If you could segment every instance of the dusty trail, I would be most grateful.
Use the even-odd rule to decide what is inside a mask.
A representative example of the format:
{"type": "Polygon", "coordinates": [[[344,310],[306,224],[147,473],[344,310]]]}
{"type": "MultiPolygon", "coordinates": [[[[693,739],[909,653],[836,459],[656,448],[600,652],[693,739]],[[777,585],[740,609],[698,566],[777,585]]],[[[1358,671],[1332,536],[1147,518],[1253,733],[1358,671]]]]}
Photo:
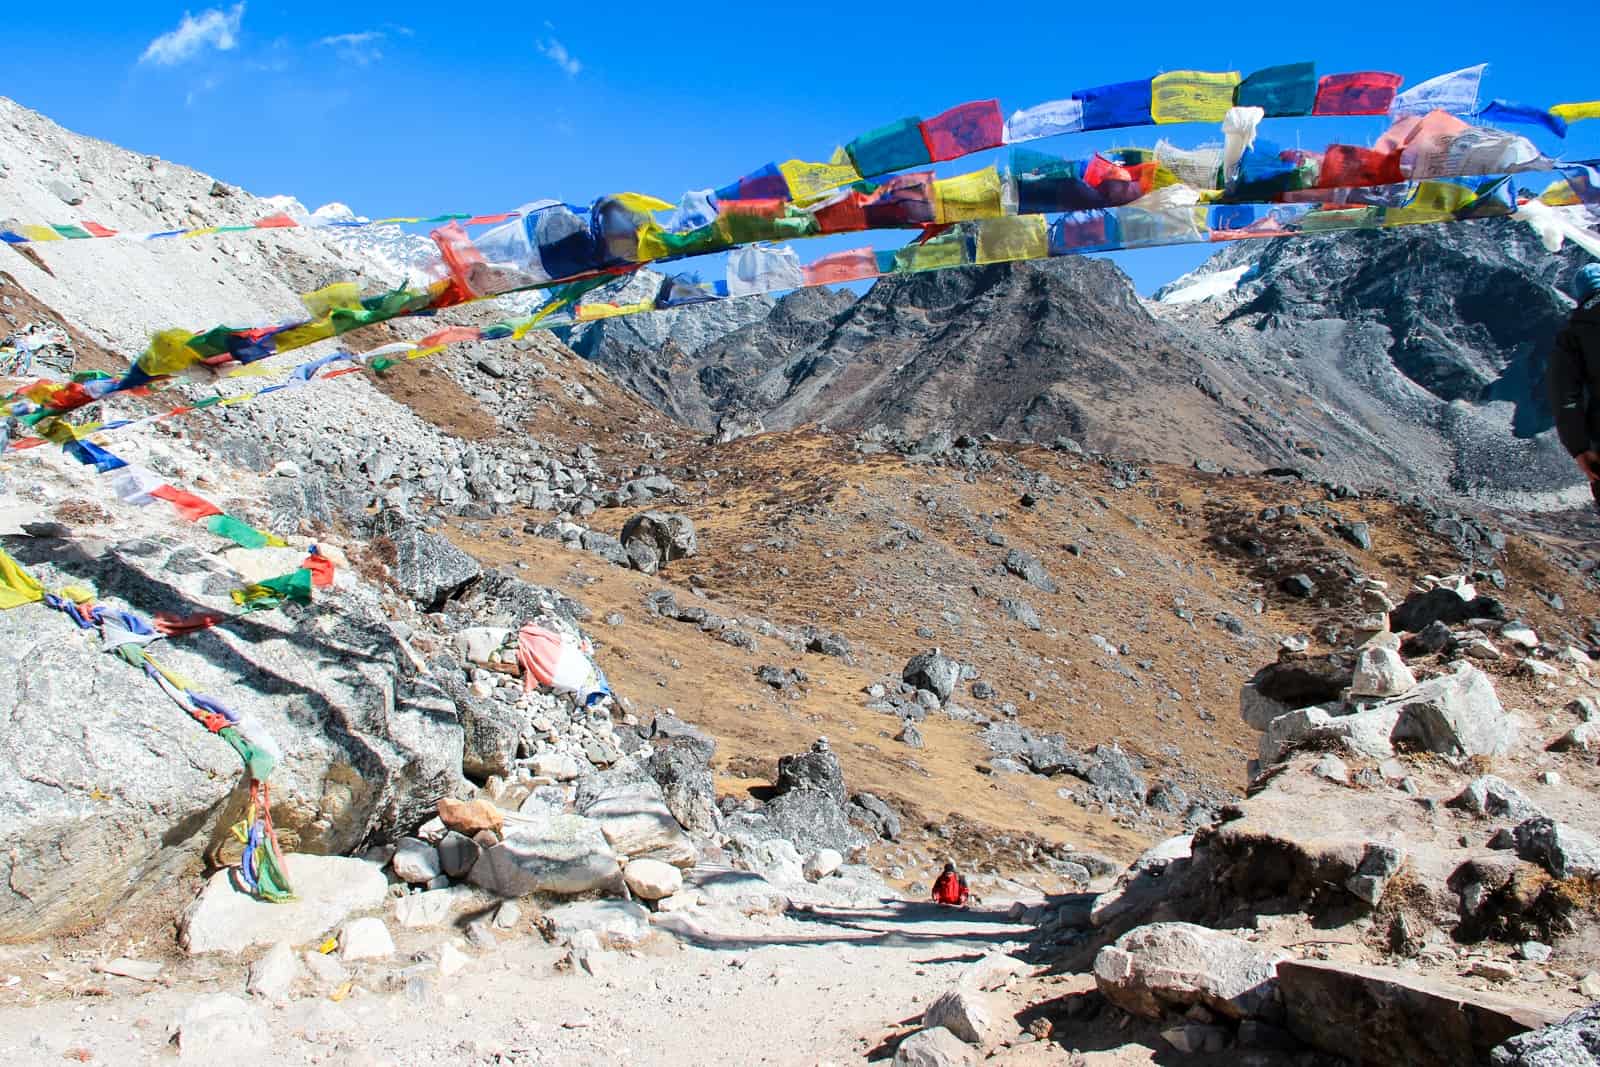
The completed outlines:
{"type": "MultiPolygon", "coordinates": [[[[486,951],[467,949],[474,961],[461,973],[406,992],[395,976],[417,955],[447,939],[446,933],[401,933],[395,960],[355,966],[355,990],[338,1004],[323,996],[272,1006],[253,1001],[271,1031],[270,1057],[281,1064],[479,1064],[646,1065],[735,1064],[806,1065],[862,1061],[915,1023],[924,1007],[986,953],[1018,948],[1028,929],[1006,920],[1007,901],[959,911],[920,902],[885,900],[865,905],[816,905],[777,916],[747,917],[716,907],[657,917],[656,935],[637,951],[601,953],[595,976],[559,966],[567,951],[527,936],[486,951]]],[[[244,991],[243,968],[203,960],[177,967],[172,988],[144,986],[130,979],[98,975],[107,995],[0,1008],[0,1063],[88,1062],[121,1064],[175,1062],[169,1031],[190,1003],[207,993],[244,991]]],[[[270,1049],[251,1048],[252,1060],[270,1049]]]]}

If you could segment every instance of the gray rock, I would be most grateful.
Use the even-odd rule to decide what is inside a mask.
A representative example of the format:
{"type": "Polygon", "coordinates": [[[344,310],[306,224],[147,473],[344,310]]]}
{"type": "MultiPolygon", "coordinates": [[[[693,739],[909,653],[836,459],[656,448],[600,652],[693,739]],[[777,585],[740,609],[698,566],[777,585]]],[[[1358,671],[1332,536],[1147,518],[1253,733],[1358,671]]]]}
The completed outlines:
{"type": "Polygon", "coordinates": [[[1494,775],[1486,775],[1473,779],[1457,796],[1446,802],[1448,806],[1476,815],[1522,822],[1545,815],[1541,808],[1508,782],[1494,775]]]}
{"type": "Polygon", "coordinates": [[[1577,1010],[1560,1021],[1530,1032],[1511,1037],[1491,1052],[1489,1061],[1492,1067],[1600,1067],[1600,1003],[1577,1010]]]}
{"type": "MultiPolygon", "coordinates": [[[[144,674],[102,651],[97,638],[72,632],[63,617],[39,604],[0,613],[0,715],[8,725],[0,765],[0,939],[42,937],[99,920],[118,906],[136,907],[169,890],[242,812],[239,758],[224,742],[179,713],[144,674]],[[117,714],[83,715],[83,693],[117,714]],[[116,767],[116,782],[103,782],[105,767],[116,767]],[[106,796],[90,796],[97,781],[106,796]]],[[[161,662],[270,734],[285,754],[271,777],[277,829],[307,853],[344,853],[422,823],[437,798],[461,788],[462,732],[448,697],[410,667],[382,616],[364,601],[335,592],[319,593],[329,604],[312,625],[297,609],[253,614],[247,626],[220,627],[163,648],[161,662]]],[[[234,609],[226,593],[239,579],[212,555],[162,537],[68,552],[51,540],[25,539],[7,547],[25,567],[48,567],[48,585],[89,584],[110,607],[128,605],[144,615],[234,609]]]]}
{"type": "Polygon", "coordinates": [[[599,824],[606,840],[617,854],[632,859],[651,858],[682,867],[694,866],[696,849],[670,811],[653,777],[611,785],[580,806],[581,814],[599,824]]]}
{"type": "Polygon", "coordinates": [[[1423,683],[1398,701],[1399,713],[1391,738],[1395,742],[1408,741],[1429,751],[1451,756],[1504,755],[1515,742],[1518,732],[1516,724],[1505,712],[1488,677],[1470,664],[1458,663],[1454,671],[1423,683]]]}
{"type": "Polygon", "coordinates": [[[386,538],[394,547],[395,561],[391,567],[391,575],[397,587],[427,611],[437,611],[480,577],[482,572],[478,563],[445,538],[427,532],[412,519],[396,509],[386,509],[372,520],[372,533],[375,538],[386,538]]]}
{"type": "Polygon", "coordinates": [[[180,917],[179,942],[190,955],[217,952],[237,954],[249,947],[286,941],[292,944],[306,944],[333,929],[352,913],[381,906],[387,895],[387,884],[380,868],[363,860],[292,853],[285,857],[286,871],[297,898],[285,903],[268,903],[237,889],[230,871],[220,871],[210,877],[201,893],[180,917]]]}
{"type": "Polygon", "coordinates": [[[246,988],[250,994],[272,1001],[282,1001],[287,999],[295,983],[303,973],[303,969],[292,946],[287,941],[279,941],[266,954],[252,964],[249,969],[246,988]]]}
{"type": "Polygon", "coordinates": [[[420,885],[428,883],[442,873],[438,851],[434,846],[416,838],[401,838],[391,862],[396,877],[409,884],[420,885]]]}
{"type": "Polygon", "coordinates": [[[1022,624],[1031,631],[1042,631],[1042,622],[1035,608],[1026,601],[1008,597],[1000,599],[1000,606],[1005,615],[1012,620],[1022,624]]]}
{"type": "Polygon", "coordinates": [[[720,824],[714,781],[708,762],[709,752],[690,741],[674,739],[658,746],[646,762],[647,769],[660,788],[662,797],[670,813],[683,828],[691,833],[708,834],[715,832],[720,824]]]}
{"type": "Polygon", "coordinates": [[[1281,962],[1277,969],[1277,983],[1287,1012],[1289,1029],[1299,1040],[1330,1054],[1363,1063],[1402,1063],[1416,1067],[1455,1067],[1487,1061],[1491,1050],[1512,1037],[1556,1020],[1558,1016],[1524,1002],[1453,986],[1440,981],[1392,968],[1329,961],[1302,960],[1281,962]]]}
{"type": "Polygon", "coordinates": [[[991,996],[974,989],[958,986],[944,992],[930,1004],[923,1017],[922,1024],[925,1028],[943,1028],[967,1044],[985,1048],[995,1043],[1000,1035],[1000,1007],[991,996]]]}
{"type": "Polygon", "coordinates": [[[1539,864],[1558,879],[1580,876],[1600,876],[1600,840],[1588,833],[1545,817],[1534,817],[1520,824],[1514,830],[1517,854],[1522,859],[1539,864]]]}
{"type": "Polygon", "coordinates": [[[339,953],[342,961],[349,962],[370,959],[385,959],[394,955],[396,946],[383,920],[375,917],[365,917],[352,920],[345,925],[339,936],[339,953]]]}
{"type": "Polygon", "coordinates": [[[829,847],[846,855],[863,841],[861,836],[851,825],[844,809],[828,792],[807,788],[789,791],[770,800],[764,807],[770,832],[791,842],[804,854],[829,847]]]}
{"type": "Polygon", "coordinates": [[[569,895],[616,890],[621,887],[621,871],[615,854],[607,841],[599,823],[578,815],[552,814],[532,822],[508,824],[504,841],[484,851],[470,873],[469,881],[503,897],[516,898],[535,892],[569,895]]]}
{"type": "Polygon", "coordinates": [[[1026,553],[1013,548],[1007,554],[1004,561],[1004,566],[1007,571],[1031,585],[1046,592],[1053,593],[1057,591],[1057,585],[1046,569],[1037,559],[1026,553]]]}
{"type": "Polygon", "coordinates": [[[901,836],[902,824],[899,816],[888,804],[872,793],[864,792],[855,795],[852,799],[852,815],[872,827],[876,834],[886,840],[895,841],[901,836]]]}
{"type": "Polygon", "coordinates": [[[482,847],[470,837],[455,831],[447,831],[436,846],[443,873],[454,879],[462,879],[466,878],[482,853],[482,847]]]}
{"type": "Polygon", "coordinates": [[[843,773],[837,757],[823,740],[819,739],[807,753],[786,755],[779,759],[775,791],[780,795],[799,790],[817,790],[831,798],[836,806],[841,806],[846,802],[847,796],[843,773]]]}
{"type": "Polygon", "coordinates": [[[611,900],[596,900],[564,904],[546,911],[544,917],[549,934],[559,943],[569,943],[576,936],[586,932],[594,934],[604,946],[620,949],[632,948],[642,943],[649,934],[649,912],[633,901],[611,900]]]}
{"type": "Polygon", "coordinates": [[[932,692],[943,702],[949,700],[961,678],[961,665],[935,648],[917,654],[908,661],[902,672],[902,680],[918,689],[932,692]]]}
{"type": "Polygon", "coordinates": [[[580,542],[584,550],[597,555],[618,566],[625,568],[631,566],[631,557],[619,539],[608,534],[587,529],[582,535],[580,542]]]}
{"type": "Polygon", "coordinates": [[[654,574],[671,561],[698,555],[698,541],[694,523],[688,517],[675,513],[649,511],[631,517],[624,525],[620,538],[634,568],[646,574],[654,574]]]}
{"type": "Polygon", "coordinates": [[[1358,658],[1352,681],[1350,693],[1353,698],[1392,697],[1405,693],[1416,686],[1416,679],[1397,652],[1383,647],[1369,647],[1363,649],[1358,658]]]}
{"type": "Polygon", "coordinates": [[[1130,1013],[1158,1020],[1169,1010],[1182,1011],[1197,1004],[1232,1019],[1258,1018],[1273,1021],[1282,1017],[1275,973],[1277,958],[1234,936],[1187,923],[1155,923],[1132,930],[1096,955],[1094,971],[1098,988],[1107,999],[1130,1013]]]}
{"type": "Polygon", "coordinates": [[[894,1067],[975,1067],[978,1061],[976,1051],[945,1027],[933,1027],[920,1030],[904,1038],[897,1047],[893,1063],[894,1067]]]}
{"type": "Polygon", "coordinates": [[[1505,609],[1498,601],[1488,597],[1479,597],[1469,602],[1452,589],[1437,587],[1425,592],[1412,595],[1390,614],[1390,627],[1396,632],[1418,633],[1435,622],[1447,625],[1456,625],[1475,618],[1505,619],[1505,609]]]}

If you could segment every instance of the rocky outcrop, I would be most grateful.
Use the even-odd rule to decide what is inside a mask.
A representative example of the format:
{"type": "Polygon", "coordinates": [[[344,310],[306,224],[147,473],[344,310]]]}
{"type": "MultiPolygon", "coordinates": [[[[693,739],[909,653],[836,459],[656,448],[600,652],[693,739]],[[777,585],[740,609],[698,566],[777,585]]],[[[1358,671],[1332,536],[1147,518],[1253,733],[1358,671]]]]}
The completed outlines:
{"type": "Polygon", "coordinates": [[[1403,1063],[1426,1067],[1444,1067],[1487,1062],[1492,1050],[1509,1039],[1559,1020],[1559,1016],[1528,1003],[1457,987],[1392,968],[1304,960],[1278,964],[1278,983],[1287,1011],[1289,1029],[1304,1042],[1331,1054],[1374,1063],[1403,1063]]]}
{"type": "Polygon", "coordinates": [[[390,567],[392,579],[399,589],[429,611],[437,611],[477,579],[482,573],[478,563],[445,538],[428,532],[398,509],[389,509],[379,513],[372,523],[372,536],[387,539],[393,550],[393,561],[390,567]]]}
{"type": "Polygon", "coordinates": [[[1277,991],[1275,956],[1229,934],[1186,923],[1155,923],[1135,929],[1100,951],[1093,966],[1099,991],[1111,1002],[1132,1013],[1160,1021],[1168,1010],[1181,1012],[1197,1004],[1231,1019],[1257,1018],[1271,1021],[1283,1018],[1277,991]]]}
{"type": "Polygon", "coordinates": [[[623,526],[620,537],[621,542],[633,567],[645,574],[654,574],[671,561],[695,556],[698,551],[698,541],[694,523],[684,515],[652,511],[633,516],[623,526]]]}
{"type": "MultiPolygon", "coordinates": [[[[194,722],[142,673],[100,650],[99,639],[39,604],[0,613],[0,714],[11,724],[0,750],[0,833],[9,845],[0,858],[0,938],[33,937],[103,916],[114,904],[135,901],[204,854],[226,862],[227,827],[242,811],[239,757],[194,722]]],[[[374,605],[360,596],[332,593],[333,609],[314,620],[291,609],[263,613],[158,647],[162,663],[273,736],[284,755],[271,779],[275,823],[288,851],[348,853],[370,837],[393,835],[424,820],[438,798],[460,790],[463,734],[452,700],[410,663],[374,605]]],[[[172,540],[77,544],[47,539],[11,539],[5,547],[53,588],[72,582],[94,586],[103,603],[180,616],[233,608],[226,595],[240,580],[206,554],[172,540]]]]}

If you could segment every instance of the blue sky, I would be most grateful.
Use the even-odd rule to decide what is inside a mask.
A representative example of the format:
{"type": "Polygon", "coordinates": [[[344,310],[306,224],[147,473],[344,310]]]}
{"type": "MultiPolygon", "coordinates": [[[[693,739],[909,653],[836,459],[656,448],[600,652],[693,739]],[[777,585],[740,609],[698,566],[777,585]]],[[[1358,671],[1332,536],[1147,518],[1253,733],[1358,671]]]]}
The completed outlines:
{"type": "MultiPolygon", "coordinates": [[[[1541,105],[1600,97],[1592,51],[1600,16],[1572,6],[1554,23],[1536,17],[1452,15],[1449,28],[1417,8],[1309,9],[1236,3],[1219,10],[1150,2],[1135,7],[1013,4],[614,5],[608,10],[523,4],[287,4],[257,0],[218,6],[80,0],[71,4],[18,4],[7,15],[8,63],[2,92],[77,131],[198,168],[258,194],[291,193],[312,207],[337,199],[370,216],[504,210],[546,196],[582,203],[604,192],[635,190],[674,200],[685,189],[719,185],[770,160],[821,157],[856,134],[905,115],[930,115],[965,100],[998,96],[1006,112],[1088,87],[1174,69],[1243,70],[1312,58],[1321,72],[1390,69],[1412,82],[1474,63],[1490,63],[1484,93],[1541,105]]],[[[1262,133],[1281,143],[1369,142],[1386,124],[1375,119],[1269,121],[1262,133]]],[[[1189,248],[1123,253],[1115,257],[1145,293],[1201,261],[1208,250],[1189,248]]],[[[1158,130],[1079,136],[1039,143],[1044,149],[1074,156],[1117,143],[1153,144],[1158,130]]],[[[1536,136],[1543,148],[1575,158],[1600,154],[1600,121],[1577,126],[1567,143],[1536,136]]],[[[1214,128],[1165,126],[1159,133],[1188,148],[1215,138],[1214,128]]]]}

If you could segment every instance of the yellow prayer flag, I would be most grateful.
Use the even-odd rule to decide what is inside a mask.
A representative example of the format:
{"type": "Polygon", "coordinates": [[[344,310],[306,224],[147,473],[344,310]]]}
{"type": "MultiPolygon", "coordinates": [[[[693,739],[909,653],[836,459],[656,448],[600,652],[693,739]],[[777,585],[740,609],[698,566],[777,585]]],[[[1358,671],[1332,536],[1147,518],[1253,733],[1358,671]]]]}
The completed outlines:
{"type": "Polygon", "coordinates": [[[56,241],[63,240],[62,236],[50,227],[38,225],[25,225],[20,227],[22,235],[34,242],[56,241]]]}
{"type": "Polygon", "coordinates": [[[188,331],[180,329],[169,329],[156,334],[152,339],[149,346],[139,359],[138,366],[147,374],[154,376],[178,373],[200,360],[200,356],[189,346],[189,342],[195,335],[188,331]]]}
{"type": "Polygon", "coordinates": [[[818,199],[843,186],[849,185],[860,180],[860,176],[847,156],[843,162],[815,163],[798,160],[790,160],[778,166],[789,187],[792,200],[798,203],[806,203],[818,199]]]}
{"type": "Polygon", "coordinates": [[[922,244],[905,246],[895,253],[895,272],[914,272],[940,269],[962,265],[968,262],[965,253],[965,238],[956,237],[955,239],[943,238],[922,244]]]}
{"type": "Polygon", "coordinates": [[[1234,102],[1235,89],[1242,82],[1239,72],[1174,71],[1154,77],[1151,84],[1151,114],[1156,124],[1195,122],[1221,122],[1234,102]]]}
{"type": "Polygon", "coordinates": [[[1558,104],[1549,109],[1550,113],[1570,123],[1583,120],[1600,118],[1600,100],[1594,101],[1558,104]]]}
{"type": "Polygon", "coordinates": [[[997,170],[992,166],[983,170],[933,182],[937,222],[944,223],[1001,217],[1002,213],[1001,184],[997,170]]]}
{"type": "Polygon", "coordinates": [[[983,220],[979,223],[975,262],[981,264],[1046,258],[1049,253],[1048,226],[1045,218],[1039,214],[983,220]]]}
{"type": "Polygon", "coordinates": [[[181,237],[187,239],[196,237],[213,235],[221,231],[219,227],[207,227],[184,232],[181,237]]]}
{"type": "Polygon", "coordinates": [[[336,336],[337,331],[331,319],[325,317],[285,330],[276,336],[276,346],[279,352],[284,352],[336,336]]]}
{"type": "Polygon", "coordinates": [[[9,555],[4,549],[0,549],[0,611],[39,601],[43,598],[43,587],[9,555]]]}
{"type": "Polygon", "coordinates": [[[1566,179],[1561,179],[1551,183],[1539,197],[1540,202],[1553,207],[1576,206],[1582,202],[1566,179]]]}
{"type": "Polygon", "coordinates": [[[648,214],[661,211],[669,211],[674,209],[674,205],[644,194],[625,192],[612,195],[610,199],[630,211],[648,214]]]}
{"type": "Polygon", "coordinates": [[[312,316],[320,318],[337,308],[348,308],[359,307],[361,295],[360,286],[354,282],[338,282],[302,295],[301,300],[312,316]]]}

